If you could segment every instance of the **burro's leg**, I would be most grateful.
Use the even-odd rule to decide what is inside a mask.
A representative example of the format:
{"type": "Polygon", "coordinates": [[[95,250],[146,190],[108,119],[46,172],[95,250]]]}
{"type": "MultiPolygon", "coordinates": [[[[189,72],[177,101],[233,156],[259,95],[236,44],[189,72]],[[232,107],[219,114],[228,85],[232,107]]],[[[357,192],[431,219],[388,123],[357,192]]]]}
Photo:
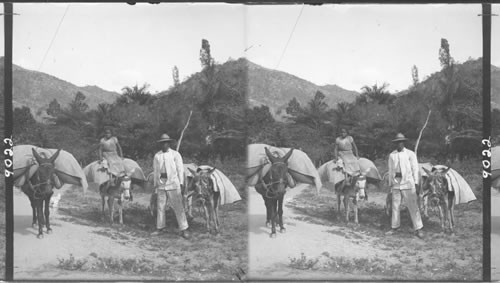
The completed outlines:
{"type": "Polygon", "coordinates": [[[280,229],[280,233],[285,233],[286,231],[286,230],[283,223],[283,210],[284,194],[281,194],[278,200],[278,213],[280,229]]]}
{"type": "Polygon", "coordinates": [[[50,213],[50,200],[53,194],[54,193],[51,193],[45,198],[44,203],[44,207],[45,211],[44,212],[45,220],[45,224],[47,231],[48,234],[52,232],[52,230],[50,226],[50,219],[49,221],[50,213]]]}
{"type": "Polygon", "coordinates": [[[219,209],[221,200],[220,197],[220,193],[214,193],[214,202],[215,218],[215,222],[216,232],[218,233],[220,230],[219,213],[219,209]]]}
{"type": "Polygon", "coordinates": [[[355,219],[355,224],[359,224],[358,213],[358,201],[356,198],[352,200],[353,204],[354,213],[355,219]]]}
{"type": "Polygon", "coordinates": [[[39,239],[43,238],[43,226],[44,222],[43,207],[43,199],[40,198],[35,200],[36,205],[37,215],[38,224],[39,232],[37,236],[39,239]]]}
{"type": "Polygon", "coordinates": [[[108,199],[109,216],[110,218],[110,225],[113,225],[114,221],[114,198],[113,196],[109,196],[108,199]]]}
{"type": "Polygon", "coordinates": [[[349,197],[346,193],[346,195],[344,195],[344,199],[343,199],[345,211],[345,222],[348,223],[349,221],[349,197]]]}
{"type": "Polygon", "coordinates": [[[270,236],[271,238],[275,238],[276,236],[276,231],[277,213],[277,209],[278,203],[277,199],[270,199],[271,205],[271,232],[270,236]]]}

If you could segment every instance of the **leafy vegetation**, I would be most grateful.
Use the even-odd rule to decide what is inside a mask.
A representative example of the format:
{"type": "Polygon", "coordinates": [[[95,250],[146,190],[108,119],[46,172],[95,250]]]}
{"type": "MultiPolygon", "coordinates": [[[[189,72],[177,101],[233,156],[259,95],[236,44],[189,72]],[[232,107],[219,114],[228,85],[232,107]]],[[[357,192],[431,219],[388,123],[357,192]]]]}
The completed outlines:
{"type": "MultiPolygon", "coordinates": [[[[124,87],[120,96],[112,103],[100,103],[94,109],[90,107],[85,94],[79,91],[66,94],[74,98],[65,105],[54,99],[47,104],[44,111],[47,117],[41,122],[36,121],[29,107],[16,108],[14,115],[16,122],[14,126],[15,144],[31,144],[48,148],[61,148],[71,152],[84,166],[97,158],[97,148],[99,139],[107,128],[111,129],[120,141],[125,157],[140,160],[151,159],[153,154],[158,150],[156,141],[163,132],[178,140],[191,110],[193,112],[189,126],[184,134],[180,150],[182,155],[190,160],[206,161],[206,155],[200,154],[210,149],[205,141],[207,136],[230,130],[246,133],[245,114],[246,72],[243,65],[231,60],[222,65],[216,64],[210,53],[210,46],[207,40],[203,40],[200,56],[202,70],[190,77],[182,83],[178,82],[178,69],[174,68],[173,75],[177,80],[175,86],[154,96],[149,92],[147,84],[124,87]]],[[[240,150],[232,156],[244,157],[244,150],[240,150]]]]}
{"type": "Polygon", "coordinates": [[[83,259],[75,259],[75,258],[71,253],[68,259],[62,258],[58,258],[59,263],[58,266],[60,268],[66,270],[81,270],[87,262],[87,260],[83,259]]]}
{"type": "MultiPolygon", "coordinates": [[[[445,137],[452,138],[451,142],[461,143],[453,138],[478,127],[482,123],[481,84],[482,65],[481,59],[468,61],[462,64],[454,61],[450,54],[450,46],[444,38],[438,55],[443,69],[420,82],[417,67],[413,66],[411,72],[413,84],[406,90],[398,93],[389,93],[388,83],[368,85],[361,88],[361,94],[352,102],[342,102],[333,107],[325,101],[325,97],[321,91],[314,93],[307,104],[301,105],[297,98],[291,99],[286,108],[288,123],[271,120],[270,113],[266,113],[266,105],[247,111],[247,119],[250,141],[268,143],[276,146],[301,148],[318,164],[331,159],[332,144],[341,128],[347,128],[354,138],[362,156],[372,159],[383,158],[392,150],[391,140],[397,132],[401,132],[414,143],[416,140],[430,110],[431,115],[419,146],[419,154],[443,162],[449,157],[450,145],[445,143],[445,137]]],[[[465,138],[474,140],[481,137],[476,134],[465,138]]],[[[500,114],[494,112],[494,121],[500,119],[500,114]]],[[[409,143],[408,148],[414,148],[414,144],[409,143]]],[[[481,145],[477,143],[477,150],[481,145]]]]}
{"type": "Polygon", "coordinates": [[[289,266],[296,269],[306,270],[309,269],[313,269],[314,267],[319,261],[318,259],[309,259],[303,254],[305,253],[301,253],[301,256],[298,258],[290,258],[290,262],[289,266]]]}

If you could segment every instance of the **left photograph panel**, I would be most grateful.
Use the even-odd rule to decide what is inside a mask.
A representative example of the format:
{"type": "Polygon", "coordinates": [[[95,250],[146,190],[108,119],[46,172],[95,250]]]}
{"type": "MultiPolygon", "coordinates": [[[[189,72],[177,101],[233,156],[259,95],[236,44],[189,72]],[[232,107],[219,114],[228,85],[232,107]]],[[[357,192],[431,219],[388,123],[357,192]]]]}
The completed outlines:
{"type": "Polygon", "coordinates": [[[246,129],[245,120],[247,69],[245,59],[244,6],[223,4],[14,4],[13,62],[14,154],[14,279],[120,280],[242,280],[247,272],[247,202],[244,180],[246,161],[246,129]]]}

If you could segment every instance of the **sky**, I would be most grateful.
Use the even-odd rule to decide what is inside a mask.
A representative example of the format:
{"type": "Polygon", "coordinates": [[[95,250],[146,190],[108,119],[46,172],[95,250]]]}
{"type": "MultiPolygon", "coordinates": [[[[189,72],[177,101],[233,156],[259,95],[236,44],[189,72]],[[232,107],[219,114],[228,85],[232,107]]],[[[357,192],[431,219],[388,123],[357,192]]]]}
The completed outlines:
{"type": "MultiPolygon", "coordinates": [[[[358,91],[365,85],[388,83],[391,91],[403,90],[411,84],[411,67],[416,64],[421,80],[440,69],[438,55],[441,37],[449,41],[452,58],[460,62],[482,57],[481,4],[399,5],[267,5],[163,3],[155,5],[147,4],[50,4],[46,3],[28,4],[15,3],[14,12],[20,14],[14,18],[14,38],[13,63],[22,67],[47,73],[80,86],[96,85],[107,90],[120,92],[123,87],[147,83],[153,93],[167,89],[173,84],[172,67],[178,66],[181,80],[200,70],[199,52],[202,38],[209,40],[213,57],[220,63],[243,57],[267,68],[281,70],[320,85],[335,84],[347,89],[358,91]]],[[[493,17],[492,50],[500,50],[500,38],[494,36],[495,30],[500,31],[500,20],[493,17]]],[[[491,58],[494,65],[500,66],[500,54],[493,53],[491,58]]],[[[500,15],[500,5],[493,5],[493,12],[500,15]]],[[[4,46],[2,36],[0,48],[4,46]]],[[[0,25],[3,31],[3,20],[0,25]]]]}

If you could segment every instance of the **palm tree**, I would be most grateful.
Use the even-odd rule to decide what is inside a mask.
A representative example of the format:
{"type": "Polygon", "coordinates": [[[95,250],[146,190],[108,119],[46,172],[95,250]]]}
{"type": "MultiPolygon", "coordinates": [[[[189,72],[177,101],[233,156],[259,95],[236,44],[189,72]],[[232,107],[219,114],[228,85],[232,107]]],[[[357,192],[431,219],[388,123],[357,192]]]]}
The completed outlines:
{"type": "Polygon", "coordinates": [[[342,102],[338,103],[336,109],[333,109],[332,113],[335,124],[341,127],[348,123],[350,119],[350,114],[352,110],[353,106],[352,104],[344,101],[345,102],[342,102]]]}
{"type": "Polygon", "coordinates": [[[146,83],[140,87],[136,84],[135,86],[131,87],[126,87],[122,88],[122,96],[117,99],[118,103],[123,104],[127,104],[132,102],[136,102],[142,105],[146,104],[149,100],[151,98],[151,94],[148,90],[149,86],[150,85],[146,83]]]}
{"type": "Polygon", "coordinates": [[[94,128],[96,132],[96,135],[103,132],[105,127],[111,122],[111,105],[109,104],[102,103],[97,106],[97,108],[95,111],[94,119],[93,120],[94,128]]]}
{"type": "Polygon", "coordinates": [[[325,96],[321,91],[317,91],[313,99],[308,102],[308,106],[304,110],[303,117],[307,123],[317,130],[319,130],[321,125],[328,120],[328,104],[324,100],[325,96]]]}
{"type": "Polygon", "coordinates": [[[395,97],[391,95],[387,89],[389,85],[390,84],[384,83],[381,87],[380,85],[379,87],[377,83],[372,86],[371,87],[366,85],[361,88],[362,91],[361,96],[365,96],[369,100],[377,102],[379,104],[389,104],[393,102],[394,98],[395,97]]]}

